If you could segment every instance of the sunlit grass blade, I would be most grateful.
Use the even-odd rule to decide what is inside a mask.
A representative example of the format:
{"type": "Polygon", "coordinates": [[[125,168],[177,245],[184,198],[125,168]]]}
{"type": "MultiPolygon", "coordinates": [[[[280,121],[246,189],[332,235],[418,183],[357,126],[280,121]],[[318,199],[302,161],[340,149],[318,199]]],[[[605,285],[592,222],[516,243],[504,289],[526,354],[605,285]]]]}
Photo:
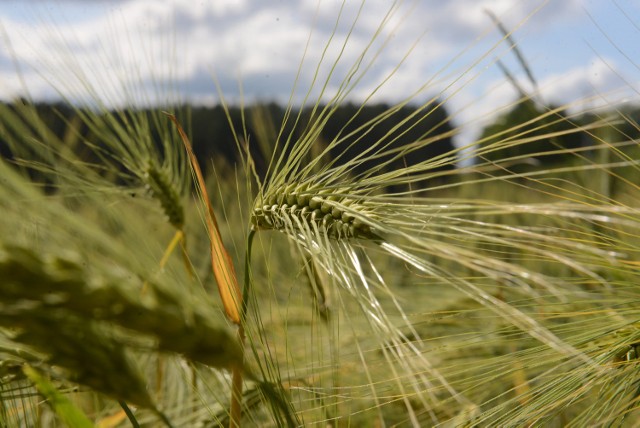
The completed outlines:
{"type": "Polygon", "coordinates": [[[64,423],[69,426],[80,428],[90,428],[94,426],[84,413],[78,408],[53,385],[43,374],[39,372],[31,366],[24,366],[23,371],[34,384],[47,403],[64,423]]]}

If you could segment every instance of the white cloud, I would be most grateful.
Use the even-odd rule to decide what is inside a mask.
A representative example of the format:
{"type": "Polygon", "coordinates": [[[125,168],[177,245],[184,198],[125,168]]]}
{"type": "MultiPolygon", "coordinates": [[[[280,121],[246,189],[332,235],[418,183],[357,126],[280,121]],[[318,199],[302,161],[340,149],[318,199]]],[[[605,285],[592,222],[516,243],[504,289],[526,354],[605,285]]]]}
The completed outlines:
{"type": "MultiPolygon", "coordinates": [[[[337,26],[336,18],[342,2],[337,0],[286,2],[275,0],[256,2],[230,0],[186,1],[137,0],[108,2],[57,1],[26,2],[41,16],[30,21],[7,12],[2,20],[23,70],[23,77],[33,97],[53,97],[54,91],[36,74],[43,71],[67,96],[87,98],[87,83],[92,84],[98,96],[114,104],[147,99],[159,96],[152,82],[177,87],[185,98],[208,102],[216,99],[212,73],[216,73],[225,94],[233,100],[237,98],[238,79],[242,79],[248,99],[288,99],[310,30],[313,26],[310,48],[307,52],[296,99],[301,100],[313,78],[327,42],[336,28],[332,44],[319,68],[319,79],[314,94],[318,94],[337,57],[341,55],[328,84],[325,100],[335,92],[375,33],[390,4],[384,0],[369,0],[361,11],[359,2],[347,1],[337,26]],[[351,25],[357,15],[358,23],[354,29],[351,25]]],[[[596,59],[578,57],[573,45],[582,37],[574,31],[584,17],[585,0],[551,0],[540,10],[533,14],[543,2],[536,0],[421,0],[402,4],[372,45],[360,68],[361,73],[373,61],[353,91],[353,99],[363,100],[404,60],[393,77],[378,92],[376,100],[398,101],[410,95],[428,81],[430,86],[416,98],[423,101],[434,94],[446,98],[449,111],[457,112],[456,123],[469,125],[463,136],[469,141],[478,130],[478,120],[512,101],[516,93],[491,62],[500,56],[522,83],[526,81],[506,43],[490,51],[503,37],[485,13],[485,8],[498,15],[507,28],[515,30],[514,37],[533,64],[544,98],[561,103],[625,85],[612,70],[596,59]],[[557,34],[553,44],[539,44],[551,34],[557,34]],[[403,58],[418,39],[408,59],[403,58]]],[[[0,50],[0,98],[10,98],[20,94],[20,85],[6,50],[0,50]]],[[[618,67],[622,61],[610,59],[608,64],[618,67]]],[[[0,14],[8,2],[1,2],[0,14]]]]}
{"type": "Polygon", "coordinates": [[[541,93],[546,101],[561,105],[574,100],[579,100],[579,102],[569,104],[568,109],[574,111],[581,111],[587,109],[605,107],[618,104],[624,102],[630,98],[638,98],[640,86],[640,80],[628,78],[621,74],[615,60],[598,56],[594,56],[587,66],[573,68],[562,73],[554,74],[547,77],[541,82],[541,93]]]}

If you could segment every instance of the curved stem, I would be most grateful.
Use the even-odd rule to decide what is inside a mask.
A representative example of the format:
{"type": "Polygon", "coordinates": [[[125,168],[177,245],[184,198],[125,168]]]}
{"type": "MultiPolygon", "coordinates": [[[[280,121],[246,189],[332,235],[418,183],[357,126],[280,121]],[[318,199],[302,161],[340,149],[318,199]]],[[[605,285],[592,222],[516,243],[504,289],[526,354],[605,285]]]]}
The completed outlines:
{"type": "Polygon", "coordinates": [[[140,428],[140,426],[135,416],[125,401],[121,400],[117,401],[125,413],[131,424],[133,428],[140,428]]]}

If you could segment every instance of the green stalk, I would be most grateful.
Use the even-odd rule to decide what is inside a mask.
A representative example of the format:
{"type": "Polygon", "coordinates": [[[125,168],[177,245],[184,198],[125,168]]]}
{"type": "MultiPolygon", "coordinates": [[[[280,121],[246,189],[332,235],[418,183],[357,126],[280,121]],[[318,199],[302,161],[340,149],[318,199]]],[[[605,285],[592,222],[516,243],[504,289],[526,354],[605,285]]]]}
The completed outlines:
{"type": "Polygon", "coordinates": [[[132,411],[129,407],[125,401],[121,400],[117,401],[125,413],[131,424],[133,428],[140,428],[140,426],[132,411]]]}
{"type": "Polygon", "coordinates": [[[246,315],[248,310],[249,294],[251,290],[250,265],[251,261],[251,253],[253,238],[255,234],[255,230],[251,229],[247,239],[247,247],[245,259],[245,267],[244,280],[241,304],[240,319],[237,334],[241,352],[241,359],[240,363],[234,367],[232,374],[232,396],[230,414],[230,428],[240,427],[242,408],[243,368],[244,360],[244,348],[246,315]]]}

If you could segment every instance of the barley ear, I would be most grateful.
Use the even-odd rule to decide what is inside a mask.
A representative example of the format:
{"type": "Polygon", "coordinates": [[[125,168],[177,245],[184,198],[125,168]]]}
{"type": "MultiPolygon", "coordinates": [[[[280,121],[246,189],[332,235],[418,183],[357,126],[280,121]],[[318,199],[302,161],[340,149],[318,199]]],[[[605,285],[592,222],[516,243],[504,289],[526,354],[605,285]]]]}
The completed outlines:
{"type": "Polygon", "coordinates": [[[229,319],[236,324],[241,324],[240,315],[241,293],[234,267],[230,256],[226,250],[222,241],[215,215],[207,193],[204,179],[199,165],[187,136],[174,114],[165,113],[171,121],[175,124],[189,157],[193,171],[196,177],[197,183],[200,190],[202,199],[207,208],[205,215],[210,239],[212,268],[217,282],[219,291],[226,314],[229,319]]]}
{"type": "Polygon", "coordinates": [[[361,219],[371,217],[372,213],[363,203],[347,197],[338,192],[334,194],[330,194],[320,186],[309,186],[305,184],[285,184],[276,187],[258,199],[252,213],[251,223],[255,229],[269,229],[283,231],[288,228],[292,228],[298,231],[311,230],[317,230],[332,239],[345,239],[354,238],[381,241],[381,236],[361,219]]]}
{"type": "Polygon", "coordinates": [[[181,230],[184,225],[184,210],[181,202],[179,193],[172,184],[170,179],[164,170],[160,169],[154,163],[149,163],[145,169],[144,175],[144,179],[149,190],[152,196],[159,201],[168,220],[176,229],[181,230]]]}

